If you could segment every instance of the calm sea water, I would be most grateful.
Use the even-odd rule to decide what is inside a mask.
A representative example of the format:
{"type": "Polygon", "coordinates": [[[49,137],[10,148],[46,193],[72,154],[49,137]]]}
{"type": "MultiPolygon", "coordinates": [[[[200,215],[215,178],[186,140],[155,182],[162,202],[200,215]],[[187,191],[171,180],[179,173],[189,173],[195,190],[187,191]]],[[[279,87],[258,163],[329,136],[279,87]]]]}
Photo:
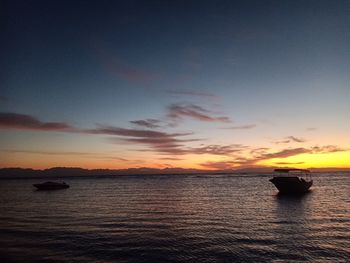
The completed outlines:
{"type": "Polygon", "coordinates": [[[209,175],[167,176],[135,176],[100,178],[70,178],[64,180],[72,186],[68,189],[48,192],[42,191],[35,191],[31,184],[46,181],[42,179],[0,180],[0,262],[186,262],[350,262],[350,174],[342,173],[315,175],[313,192],[301,197],[280,197],[266,176],[209,175]]]}

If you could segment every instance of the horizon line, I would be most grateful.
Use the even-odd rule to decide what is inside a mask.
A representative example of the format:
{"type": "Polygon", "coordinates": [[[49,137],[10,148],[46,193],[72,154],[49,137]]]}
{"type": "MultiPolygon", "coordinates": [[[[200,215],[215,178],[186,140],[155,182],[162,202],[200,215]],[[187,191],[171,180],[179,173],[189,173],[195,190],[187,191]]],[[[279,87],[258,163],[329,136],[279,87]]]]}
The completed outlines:
{"type": "MultiPolygon", "coordinates": [[[[89,171],[102,170],[115,171],[138,170],[146,169],[151,170],[156,170],[160,171],[167,170],[191,170],[207,172],[233,171],[248,170],[263,170],[283,168],[293,169],[296,167],[288,166],[258,166],[236,167],[225,169],[205,169],[193,168],[171,167],[158,168],[143,166],[145,167],[140,167],[118,168],[87,168],[76,166],[52,166],[54,167],[43,168],[21,167],[0,167],[0,170],[13,169],[31,170],[36,171],[43,171],[57,169],[76,169],[89,171]]],[[[334,170],[338,171],[343,169],[345,171],[350,171],[350,167],[310,167],[302,169],[317,170],[334,170]]]]}

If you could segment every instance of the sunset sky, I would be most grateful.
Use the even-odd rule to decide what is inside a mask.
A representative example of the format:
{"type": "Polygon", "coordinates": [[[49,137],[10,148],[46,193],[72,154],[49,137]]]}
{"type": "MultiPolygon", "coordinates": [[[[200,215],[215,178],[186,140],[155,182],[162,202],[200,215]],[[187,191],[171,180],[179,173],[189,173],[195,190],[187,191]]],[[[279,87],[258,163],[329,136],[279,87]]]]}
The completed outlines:
{"type": "Polygon", "coordinates": [[[47,168],[57,166],[74,166],[88,168],[176,167],[207,169],[222,169],[263,166],[296,167],[300,168],[321,167],[350,167],[350,1],[320,1],[87,1],[14,1],[3,4],[5,26],[1,43],[0,146],[0,167],[47,168]]]}

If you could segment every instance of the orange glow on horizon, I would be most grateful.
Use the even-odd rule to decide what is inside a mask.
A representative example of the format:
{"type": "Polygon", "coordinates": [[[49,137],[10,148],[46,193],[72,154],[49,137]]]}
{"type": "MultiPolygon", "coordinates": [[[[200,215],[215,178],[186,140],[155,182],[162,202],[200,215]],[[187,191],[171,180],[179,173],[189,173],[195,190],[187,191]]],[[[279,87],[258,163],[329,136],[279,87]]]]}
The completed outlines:
{"type": "Polygon", "coordinates": [[[350,151],[344,151],[342,152],[325,153],[315,154],[302,154],[285,158],[277,158],[261,161],[259,164],[267,166],[290,166],[298,168],[350,168],[350,151]],[[278,163],[284,163],[282,165],[278,163]]]}
{"type": "MultiPolygon", "coordinates": [[[[121,169],[146,167],[159,169],[168,168],[202,169],[209,170],[220,170],[219,165],[218,168],[202,165],[208,163],[226,163],[231,164],[232,169],[241,168],[230,162],[234,160],[225,157],[206,154],[200,155],[192,155],[180,156],[176,161],[176,157],[167,159],[157,156],[151,158],[139,160],[129,161],[107,159],[95,158],[85,158],[81,156],[49,155],[42,155],[26,153],[15,153],[10,158],[4,159],[0,162],[1,167],[17,167],[39,169],[44,169],[54,167],[79,167],[89,169],[121,169]]],[[[314,154],[301,154],[285,158],[275,158],[258,162],[255,164],[259,166],[277,167],[316,168],[350,168],[350,151],[314,154]]]]}

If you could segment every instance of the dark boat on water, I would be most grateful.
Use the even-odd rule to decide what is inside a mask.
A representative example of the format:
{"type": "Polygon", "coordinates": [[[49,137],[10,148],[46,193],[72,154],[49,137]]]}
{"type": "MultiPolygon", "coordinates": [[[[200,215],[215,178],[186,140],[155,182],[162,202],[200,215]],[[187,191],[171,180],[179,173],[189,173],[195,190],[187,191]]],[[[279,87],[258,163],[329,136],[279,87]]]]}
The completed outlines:
{"type": "Polygon", "coordinates": [[[33,184],[33,186],[37,188],[39,190],[53,190],[64,189],[69,188],[69,185],[64,182],[49,182],[51,181],[39,184],[33,184]]]}
{"type": "Polygon", "coordinates": [[[275,174],[274,177],[268,181],[272,182],[279,191],[279,193],[284,194],[302,194],[308,192],[314,181],[311,178],[311,171],[304,169],[274,169],[275,174]]]}

